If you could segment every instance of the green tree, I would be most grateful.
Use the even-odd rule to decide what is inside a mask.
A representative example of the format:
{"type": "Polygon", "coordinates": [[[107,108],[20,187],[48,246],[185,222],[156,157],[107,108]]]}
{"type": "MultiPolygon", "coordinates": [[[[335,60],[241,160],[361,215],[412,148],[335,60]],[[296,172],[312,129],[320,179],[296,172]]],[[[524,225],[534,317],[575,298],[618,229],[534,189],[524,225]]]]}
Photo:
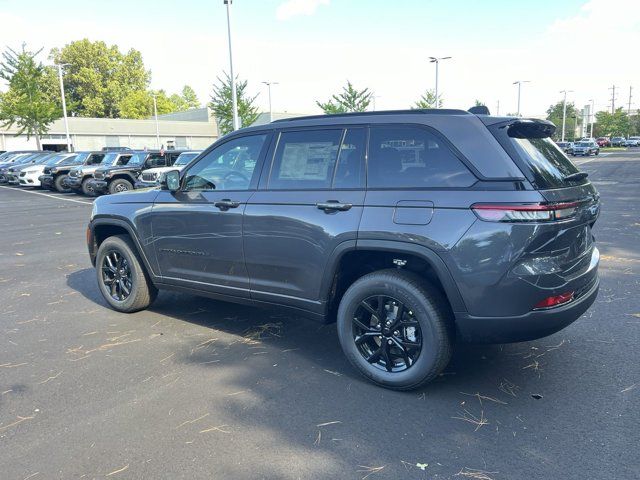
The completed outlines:
{"type": "Polygon", "coordinates": [[[613,114],[607,111],[600,111],[595,114],[596,120],[594,127],[594,135],[601,136],[625,136],[629,135],[632,129],[632,124],[629,117],[622,107],[619,107],[613,114]]]}
{"type": "Polygon", "coordinates": [[[185,85],[182,90],[181,96],[186,105],[186,109],[191,109],[200,108],[201,104],[195,92],[191,86],[185,85]]]}
{"type": "MultiPolygon", "coordinates": [[[[213,87],[213,91],[209,105],[217,121],[219,130],[223,134],[230,133],[233,129],[233,119],[231,85],[231,76],[224,71],[223,78],[217,76],[217,82],[213,87]]],[[[248,82],[239,80],[236,76],[237,108],[241,126],[249,126],[255,122],[258,117],[258,108],[255,104],[256,96],[250,97],[247,92],[247,88],[248,82]]]]}
{"type": "Polygon", "coordinates": [[[22,49],[19,53],[9,47],[2,55],[2,61],[0,65],[0,78],[6,81],[8,90],[0,96],[0,121],[3,127],[19,126],[17,135],[26,134],[28,139],[32,136],[36,138],[37,149],[41,149],[40,136],[46,133],[50,124],[61,116],[60,108],[52,96],[54,88],[51,82],[54,77],[51,73],[51,67],[46,67],[35,59],[41,50],[34,52],[27,50],[23,43],[22,49]]]}
{"type": "Polygon", "coordinates": [[[316,101],[316,104],[323,110],[325,114],[332,114],[352,112],[361,112],[366,111],[372,100],[372,92],[367,88],[360,90],[355,89],[351,83],[347,80],[347,86],[343,88],[342,92],[336,95],[335,94],[326,102],[316,101]]]}
{"type": "MultiPolygon", "coordinates": [[[[582,113],[576,109],[574,104],[569,101],[566,105],[565,132],[565,139],[574,140],[576,136],[574,127],[579,127],[582,123],[582,113]]],[[[563,101],[560,101],[555,104],[550,106],[547,110],[547,115],[546,119],[552,122],[556,127],[556,131],[554,135],[557,138],[561,138],[562,132],[563,108],[563,101]]]]}
{"type": "Polygon", "coordinates": [[[88,38],[70,43],[61,49],[52,49],[51,58],[57,63],[65,64],[65,89],[69,99],[68,110],[78,116],[117,118],[120,114],[120,106],[122,101],[133,92],[146,90],[150,80],[150,72],[145,69],[141,53],[133,49],[123,54],[116,45],[109,46],[103,41],[91,42],[88,38]]]}
{"type": "Polygon", "coordinates": [[[443,104],[442,95],[438,95],[438,100],[436,106],[436,98],[434,89],[429,89],[421,96],[419,100],[415,103],[413,108],[420,109],[424,109],[441,108],[443,104]]]}
{"type": "Polygon", "coordinates": [[[485,106],[487,105],[483,102],[477,99],[476,99],[474,103],[474,106],[485,106]]]}

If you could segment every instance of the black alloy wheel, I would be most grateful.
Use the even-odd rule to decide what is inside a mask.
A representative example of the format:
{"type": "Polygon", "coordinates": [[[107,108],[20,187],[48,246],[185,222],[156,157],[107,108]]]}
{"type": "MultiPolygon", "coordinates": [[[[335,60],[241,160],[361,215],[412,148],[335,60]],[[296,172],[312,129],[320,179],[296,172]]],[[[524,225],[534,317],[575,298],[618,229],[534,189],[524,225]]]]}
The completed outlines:
{"type": "Polygon", "coordinates": [[[353,320],[353,338],[358,350],[366,361],[379,369],[389,372],[401,372],[410,368],[417,361],[422,349],[422,334],[419,322],[414,316],[413,311],[397,299],[384,295],[375,295],[362,300],[356,310],[353,320]]]}
{"type": "Polygon", "coordinates": [[[111,250],[104,256],[102,264],[102,280],[104,284],[108,289],[112,299],[121,302],[125,301],[130,295],[133,288],[133,282],[131,268],[126,258],[119,251],[111,250]]]}

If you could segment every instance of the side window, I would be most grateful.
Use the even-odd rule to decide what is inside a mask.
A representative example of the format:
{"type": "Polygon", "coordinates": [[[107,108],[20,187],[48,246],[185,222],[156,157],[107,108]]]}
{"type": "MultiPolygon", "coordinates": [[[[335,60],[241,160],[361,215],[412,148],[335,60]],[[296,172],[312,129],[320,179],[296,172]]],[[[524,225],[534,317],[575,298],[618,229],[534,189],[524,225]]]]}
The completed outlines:
{"type": "Polygon", "coordinates": [[[147,168],[151,168],[165,166],[165,156],[159,153],[152,153],[154,154],[149,154],[149,155],[145,162],[145,167],[147,168]]]}
{"type": "Polygon", "coordinates": [[[91,154],[91,158],[90,158],[89,162],[86,163],[89,165],[97,165],[101,163],[104,158],[105,155],[103,154],[91,154]]]}
{"type": "Polygon", "coordinates": [[[341,144],[333,184],[333,188],[359,188],[364,187],[364,161],[366,138],[366,133],[364,128],[350,128],[347,131],[341,144]]]}
{"type": "Polygon", "coordinates": [[[285,132],[281,134],[275,154],[268,187],[274,189],[289,189],[293,190],[306,189],[322,189],[331,187],[336,161],[343,132],[342,128],[331,130],[312,130],[285,132]]]}
{"type": "Polygon", "coordinates": [[[246,136],[230,140],[212,150],[202,158],[186,172],[183,185],[185,190],[197,191],[216,190],[244,190],[248,189],[267,136],[266,134],[246,136]]]}
{"type": "Polygon", "coordinates": [[[368,188],[409,188],[442,187],[467,187],[476,182],[475,177],[442,140],[426,129],[408,126],[382,126],[371,128],[368,168],[368,188]]]}

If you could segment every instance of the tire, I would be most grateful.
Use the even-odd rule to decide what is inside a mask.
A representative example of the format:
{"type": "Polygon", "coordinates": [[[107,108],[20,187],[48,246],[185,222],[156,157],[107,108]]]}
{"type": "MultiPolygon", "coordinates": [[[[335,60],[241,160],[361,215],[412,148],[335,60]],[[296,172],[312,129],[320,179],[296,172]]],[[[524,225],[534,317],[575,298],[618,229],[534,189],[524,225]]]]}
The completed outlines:
{"type": "Polygon", "coordinates": [[[88,184],[91,179],[89,176],[82,181],[80,190],[76,190],[76,193],[81,193],[87,196],[93,197],[97,196],[94,190],[88,184]]]}
{"type": "Polygon", "coordinates": [[[349,361],[367,378],[375,384],[395,390],[408,390],[417,388],[435,378],[447,366],[452,353],[453,333],[450,309],[445,299],[439,291],[422,278],[408,271],[391,269],[370,273],[355,281],[341,299],[337,316],[337,328],[341,346],[349,361]],[[376,334],[387,329],[384,321],[378,328],[371,326],[378,321],[370,311],[363,308],[363,300],[380,313],[380,295],[393,301],[382,306],[383,315],[392,325],[387,337],[376,334]],[[405,350],[414,354],[414,358],[399,359],[400,345],[408,344],[411,339],[415,345],[421,340],[419,350],[405,350]],[[397,318],[389,320],[390,313],[397,315],[398,303],[405,305],[402,325],[417,325],[413,327],[400,327],[397,318]],[[388,355],[397,355],[388,363],[378,352],[386,349],[388,355]],[[364,356],[370,352],[369,358],[379,358],[376,363],[368,361],[364,356]],[[357,346],[355,335],[360,339],[371,335],[357,346]],[[386,310],[395,302],[397,310],[386,310]],[[357,325],[365,326],[365,331],[357,325]],[[395,364],[400,359],[401,365],[395,364]]]}
{"type": "Polygon", "coordinates": [[[155,300],[158,290],[151,282],[138,255],[132,240],[126,235],[111,236],[103,241],[98,250],[96,258],[96,271],[99,288],[104,298],[115,311],[130,313],[145,309],[155,300]],[[115,281],[110,284],[106,281],[112,278],[120,278],[122,283],[115,281]],[[119,276],[117,272],[128,272],[128,277],[119,276]],[[128,288],[129,294],[124,297],[128,288]],[[123,293],[122,298],[117,293],[123,293]],[[122,259],[118,265],[118,258],[122,259]],[[115,269],[108,267],[112,265],[115,269]],[[127,287],[123,289],[122,284],[127,287]],[[110,285],[114,285],[113,289],[110,285]]]}
{"type": "Polygon", "coordinates": [[[595,155],[598,156],[600,152],[599,150],[596,150],[595,155]]]}
{"type": "Polygon", "coordinates": [[[119,193],[125,191],[133,190],[133,184],[129,181],[125,179],[115,179],[110,182],[108,187],[110,195],[111,194],[119,193]]]}
{"type": "Polygon", "coordinates": [[[59,192],[60,193],[69,193],[73,190],[71,189],[63,186],[64,179],[65,180],[68,176],[66,175],[60,175],[55,178],[54,183],[55,190],[59,192]]]}

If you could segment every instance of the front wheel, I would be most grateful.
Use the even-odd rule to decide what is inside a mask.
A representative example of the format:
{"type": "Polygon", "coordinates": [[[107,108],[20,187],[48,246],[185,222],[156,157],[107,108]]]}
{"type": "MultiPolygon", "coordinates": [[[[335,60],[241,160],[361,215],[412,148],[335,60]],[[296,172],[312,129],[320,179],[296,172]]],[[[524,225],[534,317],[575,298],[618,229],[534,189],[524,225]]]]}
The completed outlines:
{"type": "Polygon", "coordinates": [[[111,307],[118,311],[128,313],[135,312],[147,308],[154,300],[157,294],[157,290],[145,273],[144,268],[136,252],[136,248],[129,237],[125,235],[111,236],[103,241],[98,250],[96,258],[96,270],[99,287],[102,294],[111,307]]]}
{"type": "Polygon", "coordinates": [[[70,193],[72,190],[64,184],[65,180],[67,179],[67,175],[60,175],[55,178],[54,185],[56,190],[61,193],[70,193]]]}
{"type": "Polygon", "coordinates": [[[399,390],[414,389],[432,380],[446,367],[452,353],[452,341],[451,320],[448,306],[441,293],[422,278],[410,272],[397,270],[384,270],[366,275],[357,280],[344,294],[338,309],[337,328],[342,349],[349,360],[363,375],[373,382],[384,387],[399,390]]]}
{"type": "Polygon", "coordinates": [[[84,195],[89,196],[96,196],[95,192],[93,188],[89,183],[91,180],[91,178],[84,178],[86,179],[82,180],[81,187],[81,191],[84,195]]]}
{"type": "Polygon", "coordinates": [[[109,193],[112,194],[133,190],[133,184],[127,180],[123,179],[116,179],[111,181],[109,185],[109,193]]]}

